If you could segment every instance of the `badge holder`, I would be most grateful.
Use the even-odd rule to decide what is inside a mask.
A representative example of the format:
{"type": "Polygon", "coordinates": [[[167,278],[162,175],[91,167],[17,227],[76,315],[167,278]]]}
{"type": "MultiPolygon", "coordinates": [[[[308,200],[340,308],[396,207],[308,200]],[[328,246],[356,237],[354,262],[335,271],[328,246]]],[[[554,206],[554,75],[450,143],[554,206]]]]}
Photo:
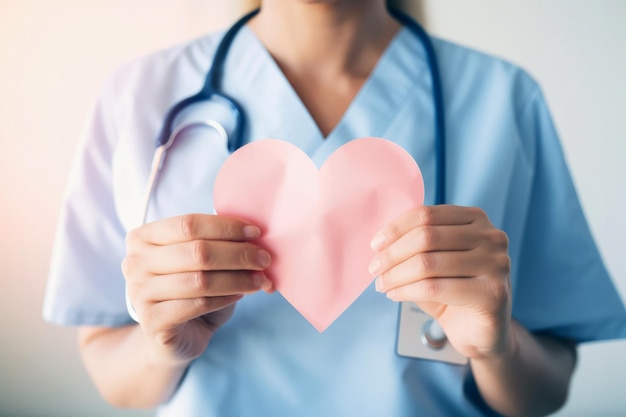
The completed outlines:
{"type": "Polygon", "coordinates": [[[418,307],[415,303],[409,302],[400,302],[398,325],[396,349],[399,356],[440,361],[454,364],[463,365],[467,364],[467,358],[458,353],[449,342],[445,334],[437,322],[418,307]]]}

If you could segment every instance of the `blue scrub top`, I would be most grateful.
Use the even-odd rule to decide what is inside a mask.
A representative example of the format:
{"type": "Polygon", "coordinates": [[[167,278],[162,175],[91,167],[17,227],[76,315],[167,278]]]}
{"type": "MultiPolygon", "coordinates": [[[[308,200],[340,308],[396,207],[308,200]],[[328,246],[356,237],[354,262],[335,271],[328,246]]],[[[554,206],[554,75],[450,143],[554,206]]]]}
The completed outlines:
{"type": "MultiPolygon", "coordinates": [[[[510,239],[514,318],[529,329],[579,341],[626,337],[626,312],[604,266],[581,209],[551,118],[538,85],[523,71],[507,62],[434,38],[442,72],[447,124],[447,203],[484,208],[494,225],[506,231],[510,239]]],[[[158,409],[158,416],[265,416],[276,415],[477,416],[489,414],[471,386],[468,367],[398,357],[395,352],[398,305],[370,287],[321,335],[278,294],[251,294],[240,301],[231,320],[216,333],[204,355],[193,362],[172,399],[158,409]]],[[[129,228],[136,227],[157,134],[169,107],[200,89],[221,32],[129,63],[114,74],[107,83],[86,128],[85,138],[73,169],[58,230],[44,310],[45,319],[59,324],[118,326],[132,322],[125,309],[124,280],[119,266],[125,254],[124,237],[129,228]]],[[[357,137],[375,136],[390,139],[406,148],[418,162],[424,175],[427,205],[433,203],[435,184],[433,108],[430,77],[421,45],[406,28],[399,32],[335,129],[325,139],[293,89],[253,32],[245,28],[238,34],[226,62],[223,90],[238,101],[247,113],[246,139],[280,138],[300,146],[319,166],[340,145],[357,137]]],[[[167,159],[149,214],[149,220],[190,212],[214,212],[211,197],[214,177],[228,155],[225,144],[212,131],[192,131],[174,145],[167,159]]]]}

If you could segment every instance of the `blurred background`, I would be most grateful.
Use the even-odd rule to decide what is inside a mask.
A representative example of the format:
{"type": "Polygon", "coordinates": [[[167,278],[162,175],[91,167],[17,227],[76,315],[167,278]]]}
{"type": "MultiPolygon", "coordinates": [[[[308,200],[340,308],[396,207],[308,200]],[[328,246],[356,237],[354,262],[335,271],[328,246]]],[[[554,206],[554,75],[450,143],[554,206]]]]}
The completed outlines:
{"type": "MultiPolygon", "coordinates": [[[[78,357],[75,330],[52,326],[41,321],[41,309],[53,236],[68,169],[81,132],[82,123],[104,78],[116,67],[130,59],[228,25],[253,3],[242,1],[195,0],[113,0],[101,1],[69,0],[0,0],[0,233],[0,417],[149,416],[151,412],[114,410],[102,401],[88,379],[78,357]]],[[[431,33],[503,57],[524,67],[540,82],[550,104],[579,193],[594,234],[623,299],[626,295],[626,147],[624,136],[626,101],[626,2],[619,0],[528,0],[508,3],[500,0],[405,0],[407,8],[424,22],[431,33]]],[[[626,416],[626,340],[585,345],[580,350],[579,364],[568,405],[555,416],[626,416]]]]}

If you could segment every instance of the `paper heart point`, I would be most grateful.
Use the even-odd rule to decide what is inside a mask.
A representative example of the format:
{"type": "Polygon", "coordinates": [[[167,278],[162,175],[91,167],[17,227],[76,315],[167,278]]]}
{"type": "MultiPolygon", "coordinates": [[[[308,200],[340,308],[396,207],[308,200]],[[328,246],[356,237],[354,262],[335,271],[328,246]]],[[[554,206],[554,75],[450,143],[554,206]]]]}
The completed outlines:
{"type": "Polygon", "coordinates": [[[424,190],[421,172],[412,157],[401,147],[385,139],[373,138],[362,138],[348,142],[333,153],[319,170],[308,156],[296,146],[284,141],[270,139],[253,142],[241,148],[230,156],[219,172],[214,187],[214,201],[217,214],[239,217],[250,221],[259,226],[264,233],[257,243],[272,253],[272,264],[266,271],[278,291],[321,333],[351,305],[373,280],[367,269],[374,255],[369,245],[375,233],[400,215],[423,204],[424,190]]]}

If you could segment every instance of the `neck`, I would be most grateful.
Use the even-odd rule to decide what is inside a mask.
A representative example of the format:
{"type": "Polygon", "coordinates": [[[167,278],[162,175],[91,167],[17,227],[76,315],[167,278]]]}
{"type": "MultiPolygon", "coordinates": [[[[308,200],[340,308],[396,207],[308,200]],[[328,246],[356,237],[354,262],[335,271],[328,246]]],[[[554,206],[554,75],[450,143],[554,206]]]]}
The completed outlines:
{"type": "Polygon", "coordinates": [[[400,26],[387,14],[384,0],[338,0],[323,2],[317,2],[298,0],[263,0],[260,14],[250,22],[250,27],[260,39],[281,68],[287,73],[297,73],[303,75],[320,77],[340,75],[367,78],[373,67],[400,26]]]}

